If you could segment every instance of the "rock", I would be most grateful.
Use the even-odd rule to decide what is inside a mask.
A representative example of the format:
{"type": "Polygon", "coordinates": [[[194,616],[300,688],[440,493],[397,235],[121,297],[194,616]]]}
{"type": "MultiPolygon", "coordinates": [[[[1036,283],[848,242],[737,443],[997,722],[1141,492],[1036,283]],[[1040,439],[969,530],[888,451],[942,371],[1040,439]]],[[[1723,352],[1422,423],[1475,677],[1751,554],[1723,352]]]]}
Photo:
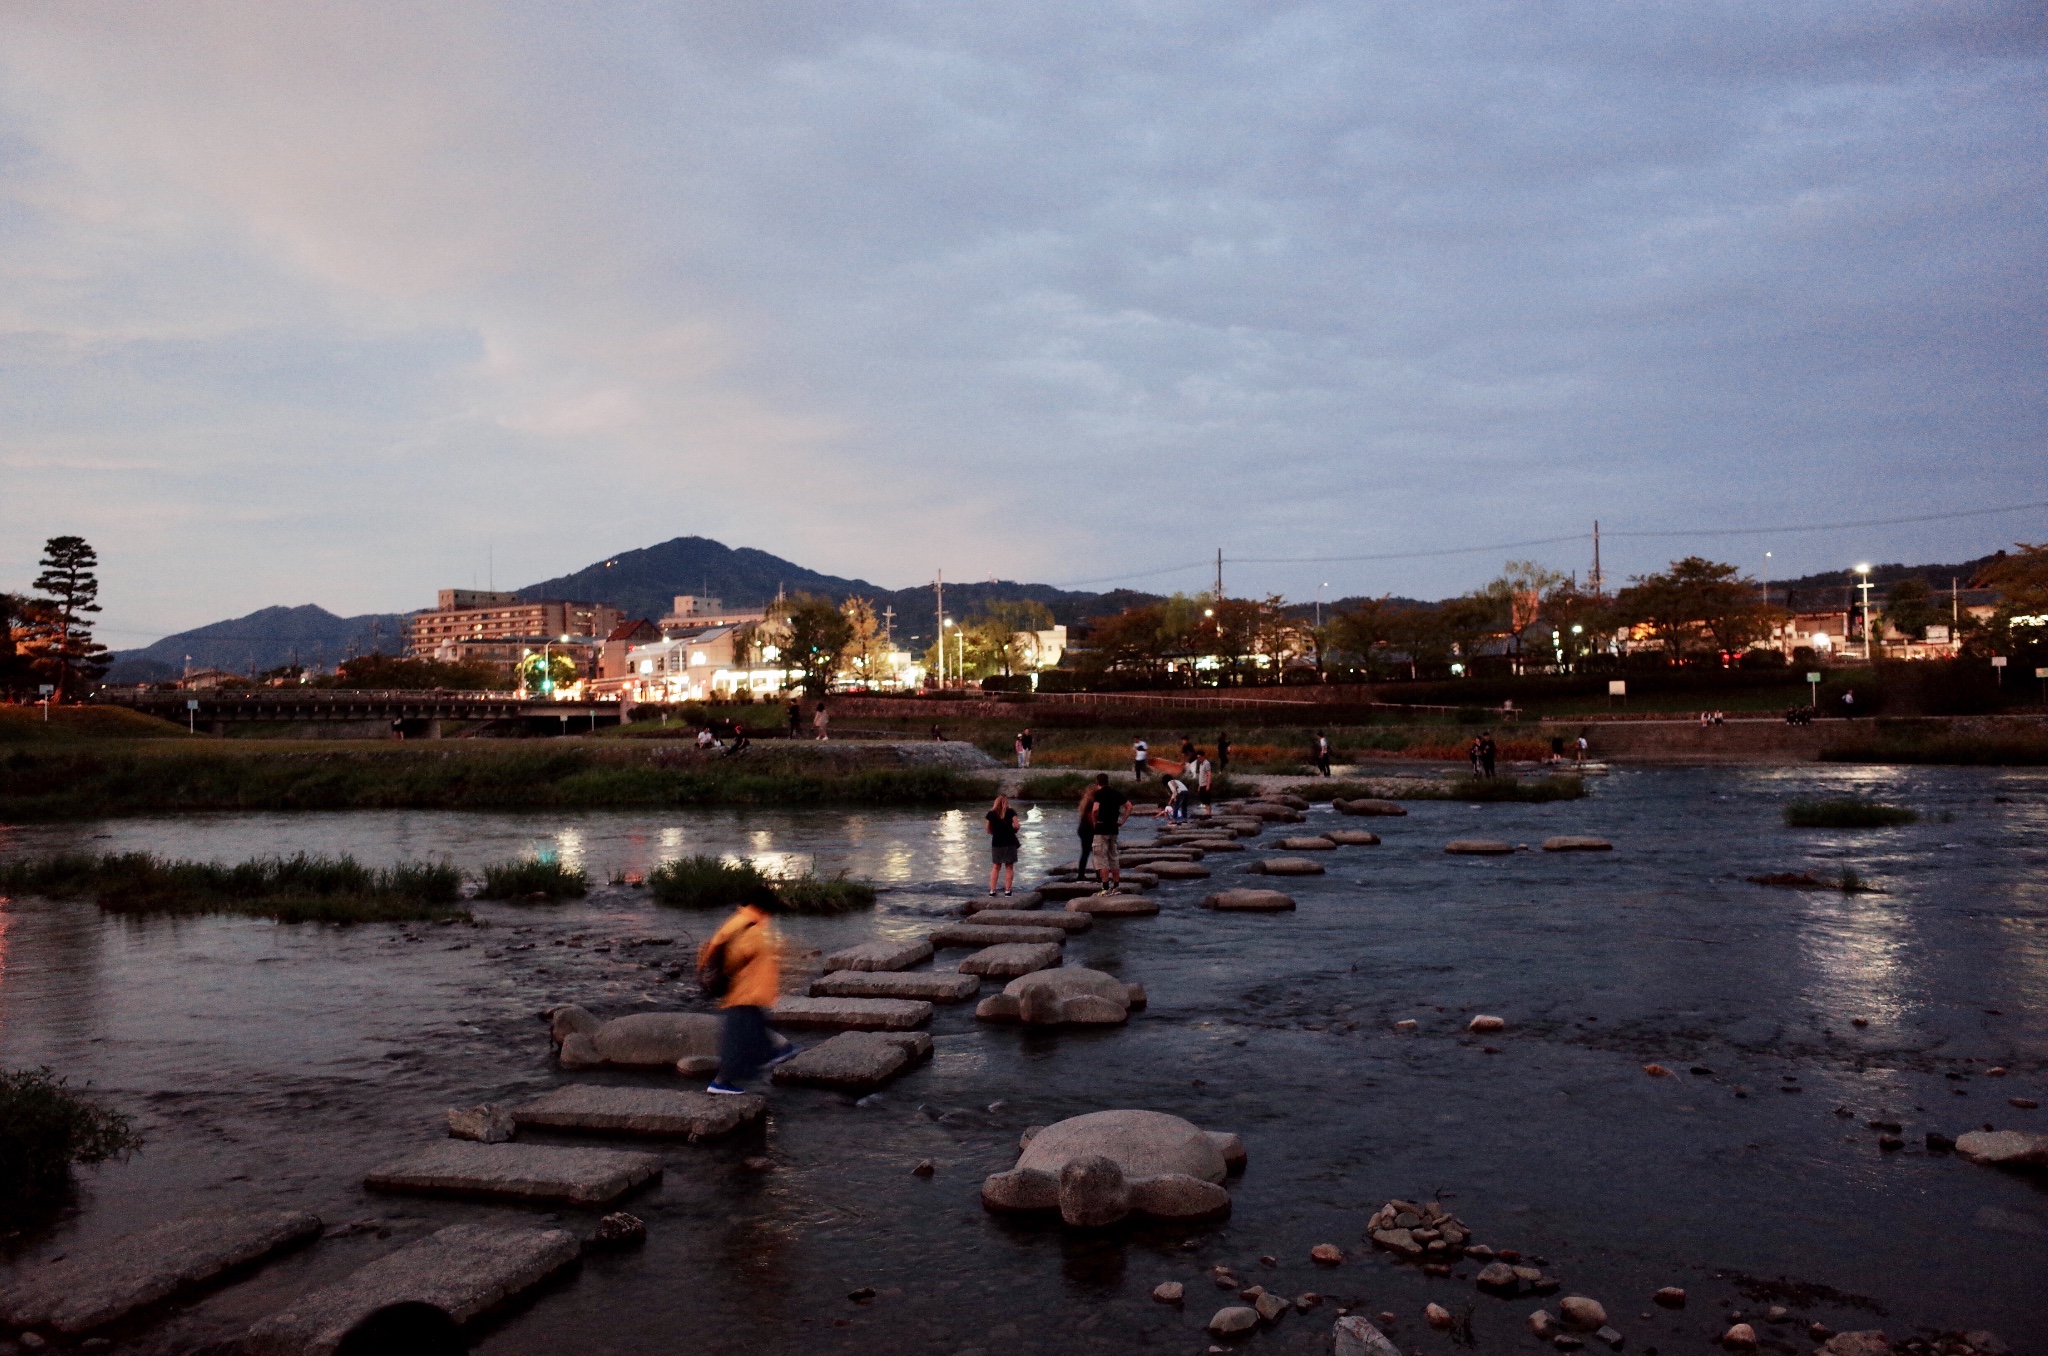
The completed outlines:
{"type": "Polygon", "coordinates": [[[1184,1284],[1176,1281],[1168,1281],[1155,1286],[1152,1292],[1153,1299],[1160,1303],[1179,1305],[1184,1301],[1184,1284]]]}
{"type": "Polygon", "coordinates": [[[510,1114],[496,1104],[485,1104],[470,1108],[451,1107],[446,1110],[447,1131],[452,1137],[486,1143],[499,1143],[509,1141],[516,1131],[516,1126],[510,1114]]]}
{"type": "Polygon", "coordinates": [[[1569,1352],[1581,1350],[1584,1344],[1581,1338],[1566,1332],[1561,1332],[1551,1337],[1551,1344],[1556,1350],[1569,1352]]]}
{"type": "Polygon", "coordinates": [[[1528,1314],[1527,1324],[1533,1335],[1540,1339],[1546,1340],[1557,1334],[1561,1329],[1555,1317],[1543,1308],[1528,1314]]]}
{"type": "Polygon", "coordinates": [[[1333,1334],[1333,1356],[1401,1356],[1399,1349],[1377,1328],[1362,1317],[1352,1315],[1337,1318],[1333,1334]]]}
{"type": "Polygon", "coordinates": [[[1218,1336],[1236,1336],[1250,1331],[1257,1326],[1260,1317],[1255,1309],[1242,1306],[1231,1306],[1219,1310],[1208,1323],[1208,1331],[1218,1336]]]}
{"type": "Polygon", "coordinates": [[[929,1179],[935,1175],[936,1167],[933,1160],[925,1159],[916,1164],[911,1171],[914,1176],[929,1179]]]}
{"type": "Polygon", "coordinates": [[[1047,900],[1058,901],[1068,901],[1094,895],[1100,890],[1099,883],[1091,881],[1056,882],[1048,883],[1038,888],[1047,900]]]}
{"type": "Polygon", "coordinates": [[[1332,851],[1338,845],[1328,837],[1318,836],[1300,836],[1281,838],[1275,845],[1281,849],[1291,852],[1316,851],[1332,851]]]}
{"type": "Polygon", "coordinates": [[[1399,1032],[1410,1034],[1419,1031],[1419,1023],[1413,1019],[1403,1019],[1394,1023],[1394,1029],[1399,1032]]]}
{"type": "Polygon", "coordinates": [[[656,1154],[607,1149],[512,1143],[489,1145],[457,1140],[446,1140],[372,1170],[363,1180],[367,1189],[530,1201],[553,1200],[579,1205],[602,1205],[663,1174],[663,1160],[656,1154]]]}
{"type": "Polygon", "coordinates": [[[1493,1033],[1503,1031],[1506,1026],[1505,1020],[1498,1016],[1481,1014],[1473,1017],[1468,1023],[1468,1030],[1475,1033],[1493,1033]]]}
{"type": "Polygon", "coordinates": [[[1344,1257],[1343,1251],[1337,1244],[1323,1243],[1313,1246],[1310,1254],[1313,1261],[1320,1264],[1333,1266],[1341,1263],[1344,1257]]]}
{"type": "Polygon", "coordinates": [[[1066,911],[1092,916],[1147,916],[1159,914],[1160,906],[1155,902],[1134,894],[1105,894],[1072,899],[1065,905],[1066,911]]]}
{"type": "Polygon", "coordinates": [[[1273,857],[1255,863],[1251,869],[1262,874],[1286,876],[1304,876],[1325,874],[1325,869],[1321,864],[1310,859],[1298,857],[1273,857]]]}
{"type": "Polygon", "coordinates": [[[1595,1330],[1594,1337],[1615,1350],[1620,1350],[1625,1343],[1623,1335],[1617,1330],[1608,1325],[1595,1330]]]}
{"type": "Polygon", "coordinates": [[[1276,1322],[1290,1307],[1290,1302],[1283,1297],[1270,1293],[1260,1295],[1253,1303],[1253,1307],[1260,1319],[1268,1323],[1276,1322]]]}
{"type": "Polygon", "coordinates": [[[1008,978],[1059,966],[1061,962],[1061,947],[1055,942],[1028,942],[990,945],[960,962],[959,968],[962,973],[1008,978]]]}
{"type": "Polygon", "coordinates": [[[1757,1345],[1757,1340],[1753,1327],[1746,1323],[1735,1323],[1725,1331],[1719,1340],[1726,1349],[1743,1351],[1754,1350],[1757,1345]]]}
{"type": "Polygon", "coordinates": [[[835,998],[888,998],[911,999],[935,1003],[959,1002],[974,996],[980,986],[979,977],[944,971],[874,972],[844,970],[822,975],[808,985],[808,996],[835,998]]]}
{"type": "Polygon", "coordinates": [[[2039,1104],[2037,1100],[2023,1097],[2010,1097],[2007,1102],[2015,1108],[2027,1110],[2038,1109],[2039,1104]]]}
{"type": "Polygon", "coordinates": [[[930,1056],[933,1048],[931,1037],[924,1032],[900,1033],[845,1031],[805,1050],[773,1070],[772,1079],[777,1085],[809,1085],[863,1091],[884,1085],[930,1056]]]}
{"type": "Polygon", "coordinates": [[[1378,1246],[1406,1257],[1420,1256],[1426,1249],[1426,1245],[1416,1240],[1410,1230],[1405,1228],[1393,1228],[1372,1231],[1370,1238],[1378,1246]]]}
{"type": "Polygon", "coordinates": [[[1367,798],[1354,799],[1336,799],[1332,805],[1341,813],[1353,816],[1377,816],[1394,817],[1405,816],[1409,813],[1404,807],[1391,800],[1367,798]]]}
{"type": "Polygon", "coordinates": [[[983,1000],[976,1008],[976,1018],[991,1021],[1020,1021],[1030,1025],[1112,1025],[1124,1023],[1132,1006],[1143,1004],[1143,989],[1112,976],[1082,967],[1072,966],[1035,971],[1011,981],[1001,993],[983,1000]]]}
{"type": "Polygon", "coordinates": [[[991,910],[977,915],[973,921],[975,926],[1018,926],[1040,928],[1055,928],[1070,934],[1090,930],[1093,919],[1084,913],[1053,911],[1035,913],[1012,910],[991,910]]]}
{"type": "Polygon", "coordinates": [[[1145,1110],[1114,1110],[1077,1116],[1027,1135],[1017,1167],[985,1178],[982,1195],[987,1208],[1002,1210],[1058,1210],[1068,1223],[1082,1225],[1108,1224],[1133,1211],[1166,1218],[1197,1218],[1228,1212],[1230,1201],[1220,1183],[1245,1156],[1235,1135],[1202,1131],[1182,1118],[1145,1110]],[[1069,1174],[1070,1164],[1085,1165],[1069,1174]]]}
{"type": "Polygon", "coordinates": [[[1297,1296],[1294,1301],[1294,1307],[1299,1312],[1305,1312],[1320,1305],[1323,1301],[1323,1296],[1316,1292],[1310,1291],[1297,1296]]]}
{"type": "Polygon", "coordinates": [[[715,1073],[721,1020],[717,1015],[698,1013],[640,1013],[603,1021],[574,1006],[556,1009],[551,1018],[551,1031],[558,1041],[560,1062],[564,1068],[585,1068],[609,1065],[624,1067],[677,1067],[688,1073],[715,1073]]]}
{"type": "Polygon", "coordinates": [[[10,1327],[48,1326],[63,1334],[78,1334],[114,1321],[320,1234],[320,1218],[307,1212],[259,1209],[209,1212],[164,1223],[96,1243],[72,1246],[62,1258],[30,1268],[17,1266],[0,1286],[0,1321],[10,1327]]]}
{"type": "Polygon", "coordinates": [[[1682,1287],[1664,1287],[1654,1292],[1652,1299],[1659,1306],[1673,1309],[1682,1308],[1686,1305],[1687,1293],[1682,1287]]]}
{"type": "Polygon", "coordinates": [[[570,1034],[594,1035],[604,1024],[603,1020],[577,1005],[563,1005],[552,1010],[549,1014],[551,1040],[559,1046],[570,1034]]]}
{"type": "Polygon", "coordinates": [[[1602,1305],[1590,1298],[1579,1296],[1569,1296],[1559,1302],[1560,1319],[1565,1326],[1581,1331],[1594,1331],[1607,1323],[1607,1314],[1602,1305]]]}
{"type": "Polygon", "coordinates": [[[332,1356],[352,1330],[376,1313],[401,1304],[421,1304],[440,1311],[456,1326],[498,1307],[576,1261],[582,1249],[574,1233],[558,1228],[538,1229],[486,1224],[461,1224],[440,1230],[365,1265],[337,1281],[301,1295],[282,1310],[257,1322],[237,1348],[248,1356],[332,1356]]]}
{"type": "Polygon", "coordinates": [[[588,1246],[598,1250],[626,1250],[644,1245],[648,1233],[645,1221],[628,1212],[620,1211],[604,1215],[598,1221],[588,1246]]]}
{"type": "Polygon", "coordinates": [[[1484,1266],[1475,1278],[1478,1287],[1488,1292],[1505,1296],[1515,1294],[1519,1289],[1521,1281],[1514,1268],[1506,1263],[1496,1261],[1484,1266]]]}
{"type": "Polygon", "coordinates": [[[1157,862],[1147,869],[1160,880],[1176,880],[1207,879],[1211,874],[1211,870],[1201,865],[1190,862],[1157,862]]]}
{"type": "Polygon", "coordinates": [[[1643,1072],[1650,1076],[1661,1078],[1673,1076],[1672,1071],[1659,1063],[1652,1063],[1642,1066],[1643,1072]]]}
{"type": "Polygon", "coordinates": [[[1608,841],[1597,837],[1568,835],[1546,838],[1542,844],[1542,850],[1546,852],[1612,851],[1612,844],[1608,841]]]}
{"type": "Polygon", "coordinates": [[[1360,846],[1379,845],[1381,840],[1378,835],[1369,831],[1356,829],[1325,830],[1323,837],[1340,846],[1360,846]]]}
{"type": "Polygon", "coordinates": [[[1972,1330],[1964,1334],[1965,1343],[1982,1356],[2010,1356],[2010,1347],[1995,1334],[1987,1330],[1972,1330]]]}
{"type": "Polygon", "coordinates": [[[1290,807],[1275,804],[1254,802],[1247,804],[1244,808],[1247,815],[1269,823],[1295,823],[1304,821],[1302,814],[1290,807]]]}
{"type": "Polygon", "coordinates": [[[1838,1333],[1828,1339],[1821,1349],[1822,1356],[1890,1356],[1891,1345],[1882,1330],[1861,1330],[1838,1333]]]}
{"type": "Polygon", "coordinates": [[[806,998],[785,996],[779,999],[768,1015],[771,1025],[782,1027],[816,1027],[869,1031],[906,1031],[921,1027],[929,1021],[933,1004],[922,1000],[869,998],[806,998]]]}
{"type": "Polygon", "coordinates": [[[928,936],[934,947],[941,949],[954,948],[978,949],[989,946],[1008,943],[1044,943],[1063,944],[1067,935],[1064,930],[1047,926],[984,926],[977,922],[946,925],[935,930],[928,936]]]}
{"type": "Polygon", "coordinates": [[[1457,855],[1495,855],[1510,854],[1515,850],[1511,844],[1494,840],[1470,839],[1462,839],[1449,842],[1444,849],[1446,853],[1457,855]]]}
{"type": "Polygon", "coordinates": [[[1297,905],[1292,897],[1278,891],[1258,889],[1229,889],[1209,895],[1201,901],[1203,908],[1222,911],[1274,912],[1294,910],[1297,905]]]}
{"type": "Polygon", "coordinates": [[[767,1101],[759,1096],[716,1096],[697,1091],[575,1084],[559,1088],[505,1113],[510,1124],[584,1132],[685,1138],[695,1140],[720,1137],[760,1118],[766,1112],[767,1101]]]}
{"type": "Polygon", "coordinates": [[[1011,895],[991,899],[984,896],[972,896],[963,901],[962,913],[973,915],[991,908],[1012,911],[1031,911],[1041,909],[1046,897],[1038,890],[1028,889],[1011,895]]]}
{"type": "Polygon", "coordinates": [[[2048,1165],[2048,1135],[2011,1131],[1972,1131],[1959,1136],[1955,1139],[1955,1151],[1970,1162],[2003,1167],[2031,1167],[2048,1165]]]}
{"type": "Polygon", "coordinates": [[[1450,1312],[1438,1304],[1432,1302],[1426,1305],[1424,1312],[1425,1320],[1429,1327],[1439,1330],[1448,1330],[1454,1325],[1454,1319],[1450,1312]]]}
{"type": "Polygon", "coordinates": [[[934,948],[929,941],[922,939],[899,939],[866,942],[831,953],[821,960],[821,969],[827,973],[842,971],[886,972],[907,970],[932,958],[934,948]]]}

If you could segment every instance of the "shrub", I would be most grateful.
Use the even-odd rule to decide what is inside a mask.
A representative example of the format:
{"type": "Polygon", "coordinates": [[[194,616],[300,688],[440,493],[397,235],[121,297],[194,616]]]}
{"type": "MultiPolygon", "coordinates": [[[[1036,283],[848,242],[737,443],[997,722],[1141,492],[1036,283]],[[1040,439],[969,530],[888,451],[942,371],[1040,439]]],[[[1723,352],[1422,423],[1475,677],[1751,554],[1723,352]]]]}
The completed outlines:
{"type": "Polygon", "coordinates": [[[647,883],[657,902],[671,906],[711,908],[736,907],[743,904],[772,905],[777,903],[797,913],[832,914],[873,906],[877,890],[869,883],[847,879],[843,874],[823,881],[810,874],[793,878],[773,878],[751,863],[699,855],[664,862],[648,874],[647,883]]]}
{"type": "Polygon", "coordinates": [[[785,907],[796,913],[831,914],[872,907],[877,896],[873,884],[847,879],[843,874],[828,880],[821,880],[812,875],[775,881],[773,889],[785,907]]]}
{"type": "Polygon", "coordinates": [[[1442,798],[1465,801],[1538,803],[1582,798],[1585,794],[1584,780],[1576,776],[1545,777],[1525,782],[1510,776],[1498,776],[1493,778],[1460,777],[1451,782],[1442,798]]]}
{"type": "Polygon", "coordinates": [[[1785,822],[1791,827],[1840,829],[1886,827],[1913,823],[1919,818],[1917,812],[1909,808],[1855,798],[1843,798],[1821,801],[1801,801],[1792,803],[1784,811],[1785,822]]]}
{"type": "Polygon", "coordinates": [[[480,898],[522,900],[537,894],[551,901],[567,897],[580,898],[587,893],[588,881],[584,869],[552,860],[523,860],[487,866],[483,872],[483,884],[479,892],[480,898]]]}
{"type": "Polygon", "coordinates": [[[0,1073],[0,1210],[10,1210],[45,1200],[61,1192],[73,1164],[93,1165],[138,1148],[142,1142],[127,1115],[100,1107],[66,1090],[65,1081],[43,1068],[0,1073]]]}
{"type": "Polygon", "coordinates": [[[63,854],[0,865],[0,890],[58,898],[91,897],[106,911],[128,914],[234,914],[269,917],[281,922],[359,922],[467,918],[466,911],[453,907],[460,893],[461,874],[448,864],[410,863],[383,869],[368,868],[347,857],[332,858],[307,856],[261,859],[230,865],[161,859],[146,853],[104,855],[63,854]]]}

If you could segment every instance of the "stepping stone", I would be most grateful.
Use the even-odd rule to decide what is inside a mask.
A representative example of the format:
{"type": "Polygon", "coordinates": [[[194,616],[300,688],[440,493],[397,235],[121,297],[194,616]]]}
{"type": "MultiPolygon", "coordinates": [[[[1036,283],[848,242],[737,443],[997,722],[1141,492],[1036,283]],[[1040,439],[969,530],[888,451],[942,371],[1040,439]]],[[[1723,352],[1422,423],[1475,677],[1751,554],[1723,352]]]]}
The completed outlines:
{"type": "Polygon", "coordinates": [[[1219,852],[1240,852],[1245,850],[1245,846],[1234,838],[1228,839],[1209,839],[1195,840],[1197,844],[1205,854],[1219,852]]]}
{"type": "Polygon", "coordinates": [[[1252,868],[1264,874],[1292,876],[1321,875],[1325,870],[1321,863],[1302,857],[1278,857],[1264,859],[1252,868]]]}
{"type": "Polygon", "coordinates": [[[1356,829],[1339,829],[1326,831],[1323,836],[1337,845],[1355,845],[1360,846],[1380,844],[1381,840],[1378,835],[1369,831],[1356,829]]]}
{"type": "Polygon", "coordinates": [[[767,1103],[761,1096],[716,1096],[698,1091],[578,1084],[559,1088],[534,1101],[510,1109],[518,1126],[603,1133],[676,1137],[694,1140],[721,1137],[764,1115],[767,1103]]]}
{"type": "Polygon", "coordinates": [[[822,1027],[859,1030],[907,1031],[922,1026],[931,1018],[932,1006],[929,1001],[889,998],[809,998],[784,996],[769,1011],[770,1025],[797,1027],[822,1027]]]}
{"type": "Polygon", "coordinates": [[[1445,852],[1450,854],[1467,855],[1495,855],[1510,854],[1515,850],[1511,844],[1494,840],[1462,839],[1453,841],[1446,845],[1445,852]]]}
{"type": "Polygon", "coordinates": [[[863,1090],[883,1085],[932,1055],[932,1038],[924,1032],[894,1033],[847,1031],[830,1037],[775,1068],[771,1077],[777,1085],[792,1084],[863,1090]]]}
{"type": "Polygon", "coordinates": [[[1278,891],[1240,888],[1222,891],[1205,897],[1201,905],[1208,909],[1224,911],[1274,912],[1294,910],[1297,904],[1292,897],[1278,891]]]}
{"type": "Polygon", "coordinates": [[[12,1328],[49,1327],[67,1335],[89,1331],[321,1233],[321,1219],[307,1212],[267,1209],[215,1212],[174,1220],[96,1244],[73,1248],[61,1260],[16,1270],[0,1289],[0,1322],[12,1328]]]}
{"type": "Polygon", "coordinates": [[[1091,926],[1086,916],[1059,912],[989,911],[976,916],[974,921],[977,926],[1019,926],[1035,928],[1057,928],[1069,933],[1084,931],[1091,926]]]}
{"type": "Polygon", "coordinates": [[[1022,926],[984,925],[978,922],[945,925],[929,934],[930,943],[937,948],[977,948],[1006,943],[1063,942],[1066,934],[1062,930],[1044,925],[1022,926]]]}
{"type": "Polygon", "coordinates": [[[895,971],[908,969],[932,958],[933,946],[924,939],[870,941],[840,950],[824,957],[820,965],[824,971],[895,971]]]}
{"type": "Polygon", "coordinates": [[[958,1002],[974,996],[980,986],[976,976],[940,971],[869,973],[854,971],[839,971],[814,979],[809,986],[809,996],[823,998],[888,998],[924,1000],[930,1002],[958,1002]]]}
{"type": "Polygon", "coordinates": [[[1980,1131],[1966,1132],[1956,1138],[1956,1152],[1969,1161],[1992,1166],[2034,1168],[2048,1166],[2048,1135],[2017,1131],[1980,1131]]]}
{"type": "Polygon", "coordinates": [[[450,1139],[378,1167],[364,1178],[365,1187],[374,1190],[467,1196],[524,1201],[559,1201],[586,1206],[603,1205],[662,1175],[663,1161],[658,1154],[609,1149],[512,1143],[488,1144],[450,1139]]]}
{"type": "Polygon", "coordinates": [[[1407,816],[1408,810],[1392,800],[1364,798],[1350,800],[1338,799],[1332,803],[1340,813],[1356,816],[1407,816]]]}
{"type": "Polygon", "coordinates": [[[338,1281],[303,1294],[284,1309],[255,1323],[236,1348],[247,1356],[332,1356],[352,1329],[377,1312],[399,1304],[425,1304],[441,1311],[459,1325],[501,1306],[579,1259],[580,1240],[568,1229],[510,1227],[496,1224],[461,1224],[442,1229],[371,1262],[338,1281]]]}
{"type": "Polygon", "coordinates": [[[1294,836],[1280,839],[1275,846],[1291,852],[1334,850],[1337,845],[1333,840],[1322,836],[1294,836]]]}
{"type": "Polygon", "coordinates": [[[1100,888],[1099,884],[1092,880],[1084,881],[1062,882],[1050,883],[1040,888],[1043,895],[1049,901],[1062,902],[1086,896],[1098,892],[1100,888]]]}
{"type": "Polygon", "coordinates": [[[1046,899],[1039,891],[1028,889],[1008,896],[989,897],[985,896],[971,897],[965,901],[964,913],[971,915],[987,910],[1039,910],[1046,899]]]}
{"type": "Polygon", "coordinates": [[[963,973],[1004,978],[1012,978],[1039,970],[1053,968],[1061,964],[1061,948],[1057,943],[1047,942],[1009,943],[990,946],[961,961],[959,968],[963,973]]]}
{"type": "Polygon", "coordinates": [[[1138,895],[1120,894],[1099,894],[1071,900],[1065,906],[1067,911],[1094,917],[1150,916],[1160,913],[1160,907],[1156,902],[1138,895]]]}
{"type": "Polygon", "coordinates": [[[1204,854],[1201,848],[1135,848],[1126,850],[1120,856],[1126,866],[1140,863],[1151,864],[1162,862],[1199,862],[1204,854]]]}
{"type": "Polygon", "coordinates": [[[1596,837],[1567,835],[1548,838],[1542,843],[1542,849],[1546,852],[1610,851],[1614,848],[1610,841],[1596,837]]]}
{"type": "Polygon", "coordinates": [[[1208,878],[1211,874],[1210,869],[1195,863],[1160,863],[1152,869],[1158,878],[1170,880],[1199,879],[1208,878]]]}
{"type": "Polygon", "coordinates": [[[1126,867],[1119,872],[1119,878],[1124,887],[1134,887],[1140,889],[1148,889],[1156,886],[1160,878],[1158,874],[1149,867],[1138,869],[1126,867]]]}

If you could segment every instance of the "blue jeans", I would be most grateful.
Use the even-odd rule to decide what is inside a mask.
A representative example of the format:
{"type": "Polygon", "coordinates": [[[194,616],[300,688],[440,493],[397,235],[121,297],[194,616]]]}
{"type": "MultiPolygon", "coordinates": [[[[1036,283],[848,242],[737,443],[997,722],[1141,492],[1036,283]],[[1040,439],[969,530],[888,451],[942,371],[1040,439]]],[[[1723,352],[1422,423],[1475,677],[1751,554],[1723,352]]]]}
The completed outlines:
{"type": "Polygon", "coordinates": [[[733,1006],[723,1010],[719,1055],[720,1059],[719,1081],[729,1086],[738,1086],[752,1079],[771,1056],[788,1043],[769,1028],[765,1009],[757,1006],[733,1006]]]}

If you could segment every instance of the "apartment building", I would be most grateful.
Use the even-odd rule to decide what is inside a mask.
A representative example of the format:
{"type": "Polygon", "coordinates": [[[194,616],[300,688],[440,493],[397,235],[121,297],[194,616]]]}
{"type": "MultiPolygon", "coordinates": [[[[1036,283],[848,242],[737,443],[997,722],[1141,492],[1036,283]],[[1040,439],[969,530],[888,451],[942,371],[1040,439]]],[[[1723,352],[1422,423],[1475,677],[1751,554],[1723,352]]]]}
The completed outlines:
{"type": "Polygon", "coordinates": [[[406,622],[407,656],[457,662],[471,658],[497,662],[515,662],[521,651],[548,643],[594,647],[618,627],[624,616],[618,609],[598,603],[563,600],[526,600],[513,593],[457,589],[440,590],[436,609],[413,614],[406,622]]]}

